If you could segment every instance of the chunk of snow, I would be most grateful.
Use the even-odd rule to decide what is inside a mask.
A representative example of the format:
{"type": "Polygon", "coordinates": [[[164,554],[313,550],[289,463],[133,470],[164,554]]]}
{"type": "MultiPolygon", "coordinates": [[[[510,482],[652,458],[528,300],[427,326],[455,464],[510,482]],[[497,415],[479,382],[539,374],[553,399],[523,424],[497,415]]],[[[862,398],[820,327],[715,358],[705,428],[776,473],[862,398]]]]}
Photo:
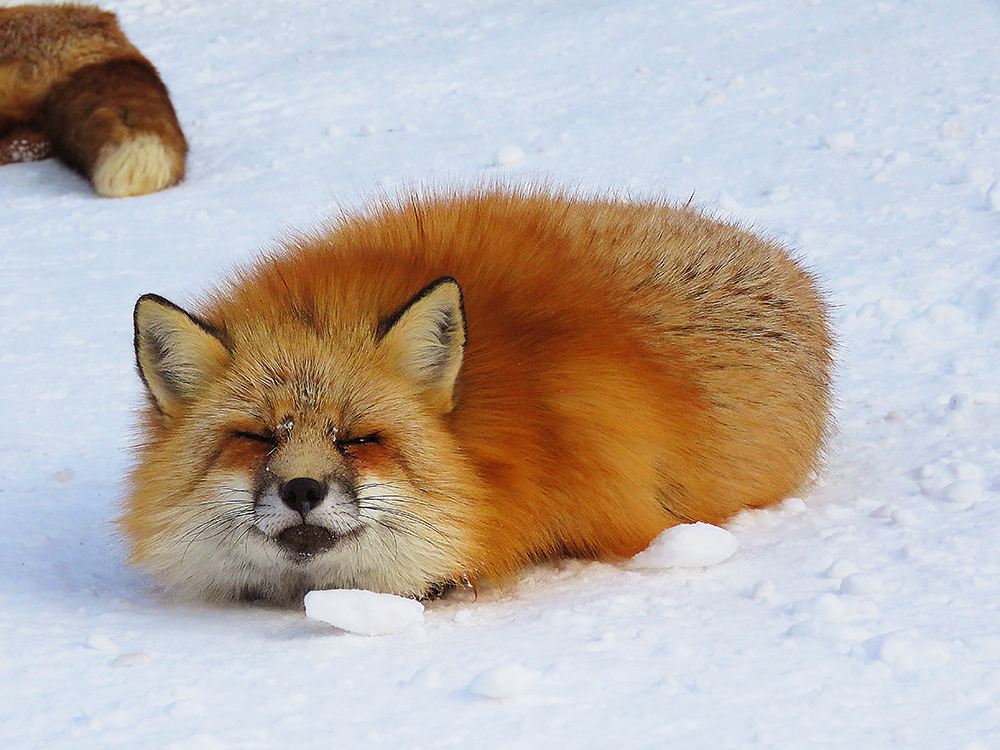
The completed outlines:
{"type": "Polygon", "coordinates": [[[119,655],[111,661],[111,666],[117,668],[126,668],[136,666],[141,666],[151,662],[151,657],[147,654],[143,652],[134,652],[119,655]]]}
{"type": "Polygon", "coordinates": [[[388,594],[383,594],[365,590],[343,589],[310,591],[304,598],[306,617],[325,622],[346,631],[368,635],[381,635],[395,632],[415,623],[424,623],[424,605],[418,601],[388,594]]]}
{"type": "Polygon", "coordinates": [[[776,592],[776,586],[771,580],[761,580],[753,588],[751,595],[754,601],[769,602],[774,599],[776,592]]]}
{"type": "Polygon", "coordinates": [[[985,196],[986,203],[989,208],[994,211],[1000,211],[1000,181],[996,181],[988,189],[985,196]]]}
{"type": "Polygon", "coordinates": [[[881,587],[881,580],[874,575],[862,573],[855,573],[845,577],[841,582],[840,589],[843,593],[852,595],[861,596],[871,594],[877,592],[881,587]]]}
{"type": "Polygon", "coordinates": [[[901,671],[911,671],[927,667],[939,667],[951,660],[951,649],[945,643],[923,638],[915,631],[910,630],[882,634],[869,639],[861,644],[861,653],[901,671]]]}
{"type": "Polygon", "coordinates": [[[946,486],[943,491],[943,498],[949,502],[961,505],[971,505],[983,499],[984,491],[980,482],[972,480],[958,480],[946,486]]]}
{"type": "Polygon", "coordinates": [[[994,177],[992,172],[988,169],[980,165],[970,165],[966,164],[952,175],[952,181],[956,184],[962,184],[987,185],[994,182],[994,177]]]}
{"type": "Polygon", "coordinates": [[[826,592],[817,596],[808,602],[806,610],[811,616],[820,621],[838,622],[849,619],[856,611],[856,607],[852,606],[847,602],[834,594],[826,592]]]}
{"type": "Polygon", "coordinates": [[[494,166],[503,167],[513,166],[519,164],[525,160],[525,152],[519,147],[515,145],[505,145],[496,150],[494,157],[494,166]]]}
{"type": "Polygon", "coordinates": [[[418,688],[433,689],[440,688],[442,684],[442,678],[441,671],[435,666],[428,666],[420,669],[416,672],[408,683],[418,688]]]}
{"type": "Polygon", "coordinates": [[[803,499],[796,497],[788,497],[780,506],[783,511],[797,514],[805,511],[807,507],[803,499]]]}
{"type": "Polygon", "coordinates": [[[896,509],[891,512],[890,517],[891,522],[897,526],[916,526],[919,522],[919,516],[915,513],[906,509],[896,509]]]}
{"type": "Polygon", "coordinates": [[[951,468],[953,474],[957,480],[973,481],[980,482],[986,477],[981,467],[971,462],[956,462],[951,468]]]}
{"type": "Polygon", "coordinates": [[[95,633],[88,637],[87,644],[89,648],[107,653],[115,653],[119,651],[118,647],[111,639],[104,635],[95,633]]]}
{"type": "Polygon", "coordinates": [[[844,150],[852,148],[855,144],[855,136],[853,132],[846,131],[827,135],[822,140],[822,145],[831,150],[844,150]]]}
{"type": "Polygon", "coordinates": [[[731,556],[737,547],[737,540],[729,531],[713,525],[699,522],[692,524],[683,524],[669,528],[659,534],[647,548],[632,559],[632,565],[641,568],[702,567],[719,563],[731,556]]]}
{"type": "Polygon", "coordinates": [[[516,663],[505,663],[490,668],[476,675],[470,683],[468,689],[471,693],[488,698],[501,699],[513,697],[523,694],[535,684],[541,676],[541,672],[516,663]]]}
{"type": "Polygon", "coordinates": [[[825,573],[826,577],[833,579],[841,579],[858,572],[858,568],[852,563],[846,560],[836,560],[826,569],[825,573]]]}

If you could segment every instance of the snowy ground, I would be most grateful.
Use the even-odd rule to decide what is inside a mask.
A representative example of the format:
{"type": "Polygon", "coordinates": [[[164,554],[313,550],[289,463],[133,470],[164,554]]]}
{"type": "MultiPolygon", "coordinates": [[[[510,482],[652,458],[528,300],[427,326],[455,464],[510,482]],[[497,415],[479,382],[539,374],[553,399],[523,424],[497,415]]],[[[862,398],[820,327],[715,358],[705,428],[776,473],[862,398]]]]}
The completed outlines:
{"type": "Polygon", "coordinates": [[[1000,190],[989,191],[1000,172],[1000,10],[995,2],[911,0],[352,0],[262,1],[125,0],[108,3],[169,84],[192,148],[187,182],[144,199],[105,200],[54,160],[0,169],[0,732],[4,748],[210,750],[225,748],[898,748],[983,750],[1000,747],[1000,190]],[[153,598],[141,576],[125,567],[112,531],[139,390],[132,368],[130,314],[135,297],[149,290],[188,301],[232,265],[281,235],[376,194],[418,184],[464,185],[497,178],[685,200],[748,222],[793,244],[823,279],[833,301],[839,340],[839,430],[817,489],[781,508],[742,516],[729,527],[740,546],[726,562],[706,568],[667,570],[575,563],[531,571],[513,592],[430,603],[423,623],[387,636],[348,635],[294,612],[182,608],[153,598]]]}

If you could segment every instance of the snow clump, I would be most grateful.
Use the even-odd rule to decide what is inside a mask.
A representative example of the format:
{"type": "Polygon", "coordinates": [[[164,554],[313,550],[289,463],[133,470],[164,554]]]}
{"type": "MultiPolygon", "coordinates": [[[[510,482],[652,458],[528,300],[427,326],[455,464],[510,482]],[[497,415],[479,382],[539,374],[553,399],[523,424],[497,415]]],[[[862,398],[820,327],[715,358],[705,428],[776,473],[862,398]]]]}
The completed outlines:
{"type": "Polygon", "coordinates": [[[535,684],[541,676],[541,672],[516,663],[505,663],[490,668],[478,674],[471,682],[468,688],[469,692],[486,698],[499,699],[510,698],[523,694],[535,684]]]}
{"type": "Polygon", "coordinates": [[[325,622],[343,630],[366,635],[384,635],[398,631],[410,625],[424,622],[424,606],[418,601],[397,596],[364,590],[344,589],[313,591],[306,594],[304,600],[307,617],[325,622]]]}
{"type": "Polygon", "coordinates": [[[647,548],[632,558],[632,566],[642,568],[668,568],[675,567],[690,568],[714,565],[730,557],[737,549],[737,540],[729,531],[713,525],[699,522],[671,527],[660,533],[647,548]]]}
{"type": "Polygon", "coordinates": [[[855,143],[855,136],[853,132],[847,131],[829,134],[823,137],[822,142],[823,146],[831,150],[846,150],[854,147],[855,143]]]}
{"type": "Polygon", "coordinates": [[[496,150],[494,157],[494,165],[498,167],[506,167],[518,165],[525,160],[525,152],[519,146],[513,145],[505,145],[496,150]]]}

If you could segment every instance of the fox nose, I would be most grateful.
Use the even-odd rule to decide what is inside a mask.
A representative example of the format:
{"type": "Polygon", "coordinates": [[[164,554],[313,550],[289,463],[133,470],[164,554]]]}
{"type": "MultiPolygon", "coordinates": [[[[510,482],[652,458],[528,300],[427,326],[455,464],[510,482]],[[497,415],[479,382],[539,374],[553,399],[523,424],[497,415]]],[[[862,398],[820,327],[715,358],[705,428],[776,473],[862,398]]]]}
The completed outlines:
{"type": "Polygon", "coordinates": [[[280,494],[282,501],[291,509],[301,514],[304,519],[308,513],[322,502],[328,489],[323,483],[310,478],[302,477],[288,481],[281,487],[280,494]]]}

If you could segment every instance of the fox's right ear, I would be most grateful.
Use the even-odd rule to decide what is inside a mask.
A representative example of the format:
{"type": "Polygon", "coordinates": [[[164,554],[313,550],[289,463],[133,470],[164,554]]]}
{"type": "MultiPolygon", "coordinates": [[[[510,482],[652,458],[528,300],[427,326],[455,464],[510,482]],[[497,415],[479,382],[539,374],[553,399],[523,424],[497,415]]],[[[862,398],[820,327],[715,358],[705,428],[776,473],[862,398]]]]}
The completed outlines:
{"type": "Polygon", "coordinates": [[[155,406],[167,417],[175,416],[210,382],[222,373],[229,361],[229,352],[210,327],[159,295],[147,294],[139,298],[134,309],[135,352],[138,371],[155,406]]]}
{"type": "Polygon", "coordinates": [[[449,412],[453,407],[453,392],[462,363],[467,338],[462,290],[455,279],[445,276],[430,283],[394,315],[380,324],[381,332],[380,347],[387,352],[396,367],[423,391],[427,398],[444,412],[449,412]]]}

